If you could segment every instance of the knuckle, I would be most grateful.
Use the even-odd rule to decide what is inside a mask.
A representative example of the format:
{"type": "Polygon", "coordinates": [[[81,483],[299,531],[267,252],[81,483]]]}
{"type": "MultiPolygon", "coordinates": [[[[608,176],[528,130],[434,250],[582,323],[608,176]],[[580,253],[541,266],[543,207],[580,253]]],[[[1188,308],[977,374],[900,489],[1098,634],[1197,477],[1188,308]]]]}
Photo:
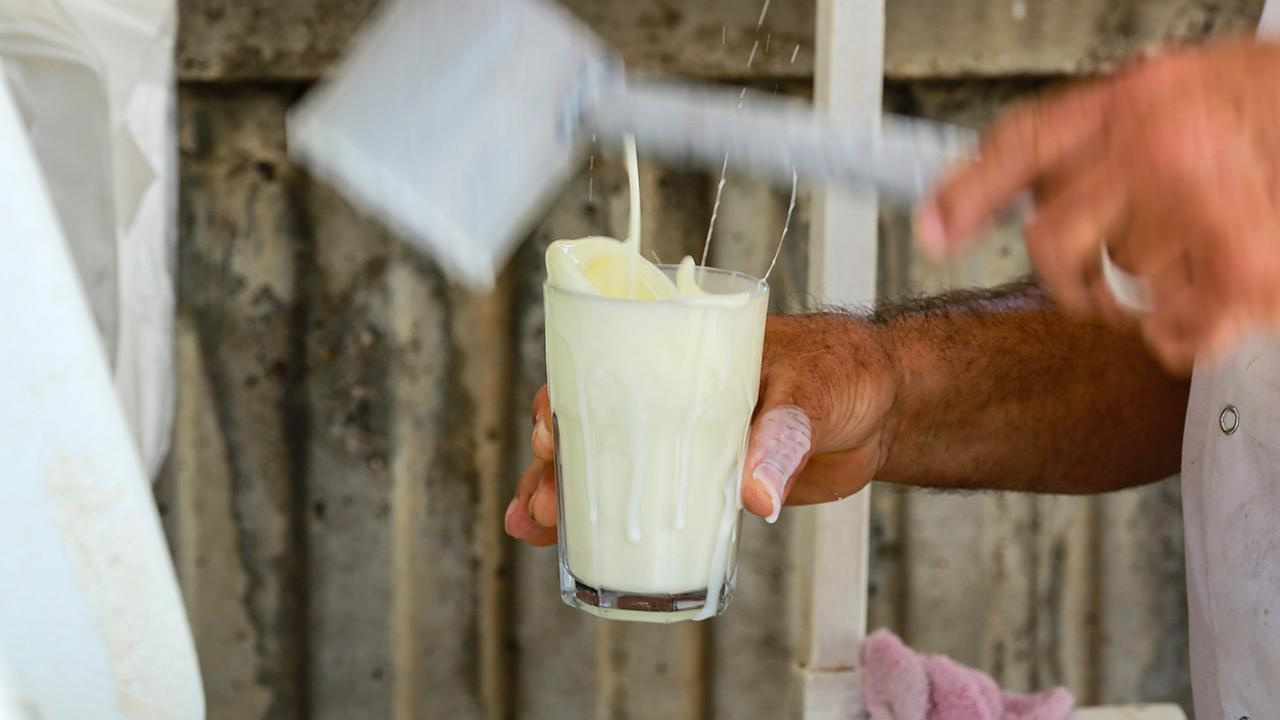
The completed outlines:
{"type": "Polygon", "coordinates": [[[1042,157],[1046,152],[1048,130],[1054,123],[1056,115],[1050,99],[1040,97],[1022,103],[1012,108],[997,123],[990,132],[982,150],[983,157],[1019,155],[1029,152],[1033,157],[1042,157]]]}
{"type": "Polygon", "coordinates": [[[1220,120],[1212,114],[1196,108],[1174,106],[1135,125],[1132,134],[1137,137],[1127,138],[1124,144],[1132,148],[1134,162],[1130,164],[1131,171],[1157,181],[1167,176],[1186,177],[1191,173],[1198,177],[1204,169],[1217,161],[1213,156],[1214,148],[1221,147],[1221,142],[1209,141],[1213,136],[1231,132],[1220,128],[1220,120]]]}
{"type": "Polygon", "coordinates": [[[1235,252],[1229,254],[1230,274],[1240,279],[1247,287],[1270,286],[1276,286],[1275,262],[1270,249],[1255,243],[1244,246],[1238,246],[1235,252]]]}
{"type": "Polygon", "coordinates": [[[804,382],[796,382],[791,389],[791,398],[809,422],[815,422],[821,420],[833,396],[836,383],[833,373],[835,369],[824,357],[803,358],[792,368],[796,379],[804,378],[804,382]]]}
{"type": "Polygon", "coordinates": [[[1261,263],[1257,262],[1250,251],[1231,243],[1218,243],[1211,253],[1207,253],[1201,263],[1196,279],[1196,284],[1202,293],[1217,301],[1221,301],[1242,290],[1246,291],[1260,282],[1265,284],[1274,283],[1274,279],[1259,272],[1261,263]]]}
{"type": "Polygon", "coordinates": [[[1216,261],[1210,265],[1210,271],[1207,276],[1215,288],[1227,287],[1232,284],[1245,285],[1254,279],[1253,265],[1250,261],[1249,253],[1241,249],[1225,244],[1221,249],[1216,261]]]}
{"type": "Polygon", "coordinates": [[[1158,121],[1146,124],[1141,129],[1132,147],[1146,169],[1155,171],[1173,169],[1185,164],[1188,145],[1187,139],[1188,129],[1185,120],[1171,117],[1167,117],[1158,121]]]}
{"type": "Polygon", "coordinates": [[[1277,268],[1262,252],[1237,252],[1224,260],[1223,265],[1213,277],[1211,286],[1223,306],[1244,308],[1264,316],[1268,308],[1275,306],[1277,298],[1280,294],[1280,283],[1276,282],[1280,274],[1277,268]]]}

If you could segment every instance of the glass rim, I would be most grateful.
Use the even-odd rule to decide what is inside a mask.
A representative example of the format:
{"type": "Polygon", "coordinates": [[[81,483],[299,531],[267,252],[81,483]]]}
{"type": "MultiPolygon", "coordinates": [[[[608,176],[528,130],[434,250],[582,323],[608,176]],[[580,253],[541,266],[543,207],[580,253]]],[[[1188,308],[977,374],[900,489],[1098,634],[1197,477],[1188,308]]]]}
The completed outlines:
{"type": "MultiPolygon", "coordinates": [[[[717,306],[712,302],[708,302],[704,297],[679,297],[654,300],[630,298],[614,298],[561,287],[551,283],[547,278],[542,283],[544,292],[549,290],[559,294],[588,301],[623,304],[656,304],[706,306],[717,306]]],[[[744,272],[715,267],[698,265],[698,271],[736,278],[755,283],[753,290],[727,293],[711,293],[712,297],[722,297],[741,294],[747,294],[749,302],[767,294],[770,288],[766,279],[756,277],[744,272]]],[[[662,263],[656,265],[659,269],[673,272],[679,268],[679,264],[662,263]]]]}

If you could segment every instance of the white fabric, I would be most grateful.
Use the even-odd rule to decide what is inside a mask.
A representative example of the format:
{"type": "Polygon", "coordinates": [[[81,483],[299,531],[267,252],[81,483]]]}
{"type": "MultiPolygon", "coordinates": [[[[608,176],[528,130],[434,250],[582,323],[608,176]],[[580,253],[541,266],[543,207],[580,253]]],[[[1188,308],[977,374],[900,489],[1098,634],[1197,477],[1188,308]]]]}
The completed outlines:
{"type": "Polygon", "coordinates": [[[1280,3],[1275,0],[1265,0],[1263,9],[1259,25],[1259,35],[1266,37],[1280,35],[1280,3]]]}
{"type": "Polygon", "coordinates": [[[1185,525],[1192,681],[1198,718],[1270,718],[1280,709],[1280,343],[1253,341],[1236,353],[1229,362],[1213,371],[1196,370],[1184,437],[1182,487],[1185,525]],[[1222,428],[1224,410],[1227,429],[1235,416],[1236,430],[1229,436],[1222,428]]]}
{"type": "Polygon", "coordinates": [[[13,688],[9,676],[8,670],[3,653],[0,653],[0,720],[30,720],[30,715],[21,696],[13,688]]]}
{"type": "Polygon", "coordinates": [[[0,309],[0,337],[4,343],[0,364],[0,455],[5,463],[0,488],[0,653],[7,662],[13,691],[21,694],[33,717],[115,720],[200,719],[203,715],[203,701],[194,647],[152,494],[121,410],[81,282],[20,114],[4,83],[0,83],[0,177],[6,182],[0,196],[0,309]]]}
{"type": "Polygon", "coordinates": [[[0,0],[0,57],[5,60],[3,77],[12,91],[50,192],[115,377],[117,392],[149,476],[154,474],[167,452],[173,404],[172,331],[174,296],[172,281],[176,179],[172,53],[175,34],[174,0],[0,0]]]}
{"type": "MultiPolygon", "coordinates": [[[[1228,362],[1214,369],[1199,367],[1195,370],[1184,435],[1182,485],[1185,527],[1192,681],[1197,719],[1273,718],[1280,709],[1280,341],[1253,339],[1238,350],[1228,362]]],[[[1267,0],[1258,34],[1264,36],[1280,33],[1280,0],[1267,0]]]]}
{"type": "Polygon", "coordinates": [[[154,720],[203,717],[203,697],[194,646],[146,476],[154,474],[167,450],[172,402],[172,256],[176,177],[172,51],[175,32],[173,0],[0,0],[0,308],[0,378],[0,453],[5,458],[0,504],[0,666],[0,720],[55,718],[154,720]]]}

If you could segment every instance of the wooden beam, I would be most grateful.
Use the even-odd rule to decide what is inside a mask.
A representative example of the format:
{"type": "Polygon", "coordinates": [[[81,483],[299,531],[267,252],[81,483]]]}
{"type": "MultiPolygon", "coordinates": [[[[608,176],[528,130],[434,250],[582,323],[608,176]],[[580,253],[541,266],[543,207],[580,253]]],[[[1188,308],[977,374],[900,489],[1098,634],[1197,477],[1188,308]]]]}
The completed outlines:
{"type": "MultiPolygon", "coordinates": [[[[805,719],[857,717],[863,712],[858,671],[860,647],[866,631],[867,574],[869,535],[869,488],[849,499],[805,510],[798,526],[797,565],[801,574],[800,623],[796,655],[798,711],[805,719]]],[[[815,101],[820,110],[847,122],[877,126],[880,118],[885,5],[883,0],[818,0],[815,53],[815,101]]],[[[815,193],[810,243],[809,292],[812,297],[843,305],[864,304],[874,299],[877,243],[877,200],[874,193],[826,189],[815,193]]]]}

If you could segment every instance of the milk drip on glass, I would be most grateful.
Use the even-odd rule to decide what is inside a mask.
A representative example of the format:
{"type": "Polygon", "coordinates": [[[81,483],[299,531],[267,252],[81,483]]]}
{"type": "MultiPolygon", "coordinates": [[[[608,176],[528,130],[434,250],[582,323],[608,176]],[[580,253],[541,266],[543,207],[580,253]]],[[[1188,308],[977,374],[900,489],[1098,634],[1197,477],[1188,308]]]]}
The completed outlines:
{"type": "Polygon", "coordinates": [[[688,256],[676,267],[656,265],[641,257],[637,177],[634,144],[627,144],[631,196],[629,235],[625,242],[603,236],[557,241],[548,248],[545,293],[547,370],[556,442],[562,596],[568,603],[606,617],[660,622],[711,617],[723,609],[732,593],[741,505],[740,488],[750,420],[757,398],[768,289],[764,281],[734,272],[700,267],[688,256]]]}

